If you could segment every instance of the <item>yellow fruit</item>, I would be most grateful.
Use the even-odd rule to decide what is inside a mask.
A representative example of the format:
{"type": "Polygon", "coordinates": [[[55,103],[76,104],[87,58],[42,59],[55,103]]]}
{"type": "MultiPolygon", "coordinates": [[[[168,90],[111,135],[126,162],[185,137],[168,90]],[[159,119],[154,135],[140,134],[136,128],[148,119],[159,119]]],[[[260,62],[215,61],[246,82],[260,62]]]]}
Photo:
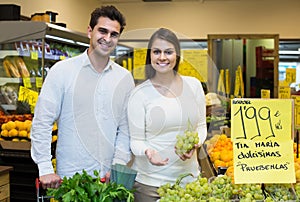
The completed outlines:
{"type": "Polygon", "coordinates": [[[6,137],[8,137],[8,131],[6,130],[2,130],[1,132],[1,136],[6,137]]]}
{"type": "Polygon", "coordinates": [[[295,180],[300,181],[300,170],[298,170],[295,172],[296,178],[297,179],[295,180]]]}
{"type": "Polygon", "coordinates": [[[27,138],[30,139],[30,130],[27,134],[27,138]]]}
{"type": "Polygon", "coordinates": [[[4,139],[0,137],[0,141],[4,141],[4,139]]]}
{"type": "Polygon", "coordinates": [[[19,141],[19,138],[13,138],[12,141],[19,141]]]}
{"type": "Polygon", "coordinates": [[[17,137],[18,135],[18,131],[16,129],[12,129],[8,131],[8,136],[11,137],[17,137]]]}
{"type": "Polygon", "coordinates": [[[16,129],[20,131],[25,130],[27,130],[27,127],[25,123],[20,121],[15,121],[16,125],[16,129]]]}
{"type": "Polygon", "coordinates": [[[24,142],[28,142],[28,140],[26,139],[22,139],[19,141],[24,142]]]}
{"type": "Polygon", "coordinates": [[[6,129],[9,131],[16,128],[16,123],[14,121],[10,121],[6,123],[6,129]]]}
{"type": "Polygon", "coordinates": [[[3,130],[6,130],[6,123],[3,123],[1,126],[2,131],[3,130]]]}
{"type": "Polygon", "coordinates": [[[30,120],[25,120],[24,125],[25,123],[26,129],[28,132],[31,130],[32,121],[30,120]]]}
{"type": "Polygon", "coordinates": [[[18,133],[19,137],[27,137],[27,131],[26,130],[23,130],[19,131],[19,135],[18,133]]]}
{"type": "Polygon", "coordinates": [[[53,135],[52,138],[52,143],[58,140],[56,139],[58,138],[57,135],[53,135]]]}

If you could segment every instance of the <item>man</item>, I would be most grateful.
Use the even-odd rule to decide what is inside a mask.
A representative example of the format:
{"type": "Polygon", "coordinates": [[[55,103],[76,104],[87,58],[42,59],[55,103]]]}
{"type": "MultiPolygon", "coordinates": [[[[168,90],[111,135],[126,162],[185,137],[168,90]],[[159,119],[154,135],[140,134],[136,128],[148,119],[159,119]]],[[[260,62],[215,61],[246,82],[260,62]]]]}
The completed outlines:
{"type": "Polygon", "coordinates": [[[116,163],[125,164],[130,160],[130,153],[127,114],[127,100],[130,92],[134,87],[134,81],[129,71],[110,60],[110,54],[115,48],[126,23],[122,14],[113,6],[104,6],[94,10],[91,15],[90,23],[87,31],[90,42],[90,46],[87,51],[76,57],[59,62],[52,66],[48,73],[40,93],[35,109],[31,132],[31,140],[32,144],[31,155],[39,170],[40,181],[44,189],[49,188],[57,188],[60,184],[63,177],[71,177],[77,172],[82,172],[83,168],[92,176],[94,170],[100,170],[100,176],[109,181],[111,165],[116,163]],[[56,120],[58,125],[58,137],[56,151],[57,171],[55,174],[51,161],[51,139],[52,127],[56,120]]]}

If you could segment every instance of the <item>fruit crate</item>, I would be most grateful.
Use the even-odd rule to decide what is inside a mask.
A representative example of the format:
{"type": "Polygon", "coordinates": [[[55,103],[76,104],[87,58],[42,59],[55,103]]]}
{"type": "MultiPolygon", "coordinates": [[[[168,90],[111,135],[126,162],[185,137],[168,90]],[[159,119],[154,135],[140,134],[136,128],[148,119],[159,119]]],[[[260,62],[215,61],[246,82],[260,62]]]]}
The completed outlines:
{"type": "Polygon", "coordinates": [[[4,150],[14,150],[29,151],[31,147],[31,143],[29,142],[22,142],[18,141],[18,142],[11,141],[7,141],[3,140],[4,141],[0,141],[1,148],[4,150]]]}

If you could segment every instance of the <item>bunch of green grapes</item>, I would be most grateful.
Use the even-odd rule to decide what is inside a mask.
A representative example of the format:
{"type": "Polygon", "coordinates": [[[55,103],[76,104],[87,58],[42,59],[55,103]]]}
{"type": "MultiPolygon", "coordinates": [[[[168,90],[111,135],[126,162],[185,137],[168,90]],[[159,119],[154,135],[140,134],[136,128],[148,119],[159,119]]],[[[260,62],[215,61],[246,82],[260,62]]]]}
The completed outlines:
{"type": "Polygon", "coordinates": [[[177,135],[176,137],[177,141],[175,145],[176,151],[177,154],[182,155],[191,151],[194,147],[194,145],[199,143],[199,139],[198,132],[195,132],[188,130],[182,135],[177,135]]]}
{"type": "Polygon", "coordinates": [[[209,185],[207,178],[199,176],[193,181],[186,184],[184,187],[180,186],[180,183],[182,179],[191,174],[185,174],[178,177],[175,184],[171,186],[170,182],[163,185],[158,188],[157,192],[161,198],[160,197],[160,202],[189,202],[193,201],[194,202],[207,201],[210,196],[211,192],[212,191],[210,186],[209,185]]]}
{"type": "Polygon", "coordinates": [[[159,187],[157,191],[160,197],[160,202],[167,202],[176,201],[180,201],[180,200],[185,194],[185,192],[183,188],[178,185],[170,186],[169,186],[170,184],[168,183],[159,187]]]}
{"type": "Polygon", "coordinates": [[[233,187],[233,195],[237,196],[240,200],[240,202],[244,202],[259,201],[257,200],[262,201],[264,200],[264,196],[262,188],[260,184],[234,184],[233,187]]]}
{"type": "Polygon", "coordinates": [[[283,201],[294,200],[295,197],[291,190],[292,188],[291,184],[287,184],[287,183],[285,184],[265,184],[265,191],[276,201],[283,201]]]}
{"type": "Polygon", "coordinates": [[[211,190],[212,188],[211,196],[209,200],[213,200],[213,198],[218,199],[222,199],[226,201],[229,201],[232,197],[233,193],[232,195],[233,187],[231,177],[224,175],[220,176],[218,176],[214,178],[212,182],[210,184],[211,190]]]}
{"type": "Polygon", "coordinates": [[[193,197],[198,200],[208,200],[209,197],[212,191],[211,187],[209,186],[208,179],[199,175],[197,179],[197,180],[194,181],[186,184],[185,187],[185,192],[193,197]]]}
{"type": "Polygon", "coordinates": [[[300,199],[300,183],[299,182],[295,184],[294,185],[294,186],[296,197],[300,199]]]}
{"type": "Polygon", "coordinates": [[[176,182],[172,185],[169,183],[164,184],[160,186],[157,190],[157,192],[161,198],[160,197],[160,202],[166,202],[177,201],[181,201],[181,199],[187,199],[191,200],[192,198],[191,196],[187,194],[184,188],[180,186],[182,179],[188,176],[192,176],[192,174],[191,173],[187,173],[185,174],[181,174],[181,175],[177,177],[176,182]]]}

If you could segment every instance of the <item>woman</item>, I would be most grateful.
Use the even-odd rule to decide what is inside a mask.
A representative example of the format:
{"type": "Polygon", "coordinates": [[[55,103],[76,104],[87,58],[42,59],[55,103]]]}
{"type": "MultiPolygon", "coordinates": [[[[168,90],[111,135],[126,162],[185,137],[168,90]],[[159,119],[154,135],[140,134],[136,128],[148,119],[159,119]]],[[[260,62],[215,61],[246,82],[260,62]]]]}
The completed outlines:
{"type": "Polygon", "coordinates": [[[146,72],[147,80],[134,89],[129,99],[128,110],[128,117],[131,140],[131,148],[134,155],[133,169],[138,171],[134,187],[135,191],[135,201],[148,202],[154,202],[158,200],[159,196],[156,191],[159,186],[168,182],[175,183],[176,179],[180,174],[191,173],[196,176],[200,173],[197,158],[196,149],[204,142],[207,134],[206,126],[205,95],[202,87],[200,81],[192,77],[180,76],[177,72],[180,61],[180,47],[179,40],[173,32],[165,28],[161,28],[152,35],[148,44],[148,48],[146,58],[146,72]],[[176,135],[182,135],[188,129],[189,125],[193,126],[193,130],[198,131],[200,142],[188,153],[181,155],[175,153],[176,135]]]}

